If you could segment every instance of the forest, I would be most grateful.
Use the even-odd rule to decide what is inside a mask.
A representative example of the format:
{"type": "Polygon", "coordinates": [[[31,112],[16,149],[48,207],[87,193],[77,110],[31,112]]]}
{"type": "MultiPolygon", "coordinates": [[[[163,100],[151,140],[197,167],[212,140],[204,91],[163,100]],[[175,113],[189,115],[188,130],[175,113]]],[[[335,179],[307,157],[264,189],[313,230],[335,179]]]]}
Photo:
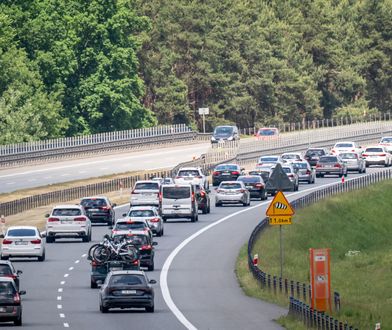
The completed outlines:
{"type": "Polygon", "coordinates": [[[197,108],[209,106],[210,112],[206,119],[207,131],[218,124],[234,123],[241,127],[248,127],[347,116],[364,117],[370,114],[390,112],[392,107],[392,0],[98,0],[0,0],[0,140],[1,144],[170,124],[184,123],[200,131],[201,123],[197,108]]]}

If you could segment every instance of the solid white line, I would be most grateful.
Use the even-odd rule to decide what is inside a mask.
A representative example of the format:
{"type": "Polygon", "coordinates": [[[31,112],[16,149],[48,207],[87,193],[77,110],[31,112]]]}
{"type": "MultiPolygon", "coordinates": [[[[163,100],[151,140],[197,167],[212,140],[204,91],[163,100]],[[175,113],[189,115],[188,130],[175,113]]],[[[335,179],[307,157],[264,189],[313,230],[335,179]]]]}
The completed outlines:
{"type": "Polygon", "coordinates": [[[57,296],[57,300],[60,301],[62,300],[62,296],[57,296]]]}
{"type": "Polygon", "coordinates": [[[62,309],[62,305],[60,303],[58,306],[57,304],[57,309],[62,309]]]}
{"type": "Polygon", "coordinates": [[[60,284],[63,285],[67,282],[64,281],[61,281],[60,284]]]}
{"type": "Polygon", "coordinates": [[[15,182],[14,182],[9,182],[5,184],[10,185],[15,184],[15,182]]]}
{"type": "Polygon", "coordinates": [[[75,268],[71,266],[70,268],[69,266],[69,271],[71,271],[75,268]]]}
{"type": "Polygon", "coordinates": [[[63,288],[58,288],[58,292],[61,292],[59,293],[63,292],[63,288]]]}
{"type": "Polygon", "coordinates": [[[60,318],[65,318],[65,314],[61,313],[59,314],[60,318]]]}
{"type": "Polygon", "coordinates": [[[79,260],[77,260],[76,259],[75,264],[77,264],[81,261],[79,260]]]}
{"type": "MultiPolygon", "coordinates": [[[[266,201],[253,206],[234,213],[224,217],[209,225],[201,229],[187,238],[183,241],[173,250],[165,261],[161,271],[160,278],[160,285],[163,297],[167,305],[172,312],[175,316],[187,329],[191,330],[195,330],[197,329],[183,314],[178,308],[173,301],[171,297],[170,291],[168,286],[167,279],[169,270],[172,263],[177,254],[187,245],[193,240],[205,232],[221,223],[226,221],[240,214],[254,209],[267,204],[272,201],[266,201]]],[[[289,194],[286,197],[292,196],[305,193],[310,191],[337,184],[339,182],[335,182],[327,184],[307,189],[289,194]]]]}
{"type": "Polygon", "coordinates": [[[64,274],[64,276],[66,279],[69,275],[70,274],[64,274]]]}
{"type": "Polygon", "coordinates": [[[69,328],[69,324],[67,323],[63,323],[63,324],[65,328],[69,328]]]}

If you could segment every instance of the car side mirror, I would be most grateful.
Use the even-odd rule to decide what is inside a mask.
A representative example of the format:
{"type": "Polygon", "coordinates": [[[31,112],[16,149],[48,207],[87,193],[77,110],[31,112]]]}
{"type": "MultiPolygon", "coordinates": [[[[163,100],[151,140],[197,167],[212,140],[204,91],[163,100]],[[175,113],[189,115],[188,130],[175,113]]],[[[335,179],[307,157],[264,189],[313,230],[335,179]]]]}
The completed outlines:
{"type": "Polygon", "coordinates": [[[45,216],[47,219],[50,215],[51,214],[45,214],[45,216]]]}
{"type": "Polygon", "coordinates": [[[128,215],[125,213],[123,213],[122,216],[125,217],[128,215]]]}
{"type": "Polygon", "coordinates": [[[156,280],[152,279],[150,281],[149,279],[149,284],[155,284],[158,282],[156,280]]]}
{"type": "Polygon", "coordinates": [[[16,273],[18,274],[16,275],[19,275],[23,274],[23,271],[19,270],[18,269],[16,273]]]}
{"type": "Polygon", "coordinates": [[[153,242],[152,244],[153,246],[157,246],[158,244],[158,242],[153,242]]]}
{"type": "Polygon", "coordinates": [[[101,287],[103,285],[103,281],[101,280],[97,280],[96,283],[98,287],[101,287]]]}
{"type": "Polygon", "coordinates": [[[26,291],[25,290],[21,290],[20,292],[19,290],[19,295],[26,295],[26,291]]]}
{"type": "Polygon", "coordinates": [[[113,229],[113,226],[111,225],[107,228],[111,230],[113,229]]]}
{"type": "Polygon", "coordinates": [[[40,232],[41,237],[44,238],[47,236],[46,231],[42,231],[44,232],[40,232]]]}
{"type": "Polygon", "coordinates": [[[245,168],[241,168],[241,171],[245,171],[245,168]]]}
{"type": "Polygon", "coordinates": [[[117,205],[118,204],[114,203],[113,202],[112,207],[116,207],[117,205]]]}
{"type": "Polygon", "coordinates": [[[0,238],[4,238],[4,234],[0,234],[0,238]]]}

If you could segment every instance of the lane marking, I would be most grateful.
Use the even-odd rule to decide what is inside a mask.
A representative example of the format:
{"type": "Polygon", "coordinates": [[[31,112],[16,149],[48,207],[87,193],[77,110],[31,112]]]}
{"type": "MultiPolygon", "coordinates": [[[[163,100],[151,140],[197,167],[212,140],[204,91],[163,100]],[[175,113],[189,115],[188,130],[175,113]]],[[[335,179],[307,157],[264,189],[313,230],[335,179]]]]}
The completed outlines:
{"type": "Polygon", "coordinates": [[[75,264],[77,264],[81,261],[79,260],[77,260],[76,259],[75,264]]]}
{"type": "Polygon", "coordinates": [[[65,318],[65,314],[61,313],[59,315],[60,318],[65,318]]]}
{"type": "Polygon", "coordinates": [[[60,284],[63,285],[67,282],[64,281],[61,281],[60,284]]]}
{"type": "Polygon", "coordinates": [[[69,324],[67,323],[63,323],[63,324],[65,328],[69,328],[69,324]]]}
{"type": "Polygon", "coordinates": [[[71,271],[75,268],[71,266],[70,268],[69,266],[69,271],[71,271]]]}
{"type": "MultiPolygon", "coordinates": [[[[168,307],[177,319],[189,330],[198,330],[184,315],[177,307],[172,299],[168,285],[167,280],[170,267],[174,259],[181,250],[185,247],[193,240],[205,232],[221,223],[226,221],[238,215],[270,203],[271,201],[266,201],[247,208],[224,217],[205,227],[196,232],[184,240],[173,250],[165,261],[161,271],[160,278],[160,286],[163,298],[168,307]]],[[[286,196],[288,197],[300,194],[334,185],[339,184],[339,181],[331,183],[310,188],[300,191],[289,194],[286,196]]],[[[347,179],[346,181],[353,180],[351,179],[347,179]]]]}
{"type": "Polygon", "coordinates": [[[70,274],[64,274],[64,276],[66,279],[69,275],[70,274]]]}
{"type": "Polygon", "coordinates": [[[60,303],[58,306],[57,304],[57,309],[62,309],[62,305],[60,303]]]}
{"type": "Polygon", "coordinates": [[[6,185],[11,185],[15,184],[15,182],[7,182],[6,185]]]}
{"type": "Polygon", "coordinates": [[[86,254],[84,254],[80,257],[84,258],[88,255],[86,254]]]}
{"type": "Polygon", "coordinates": [[[62,300],[62,296],[57,296],[57,300],[60,301],[62,300]]]}
{"type": "Polygon", "coordinates": [[[58,292],[60,293],[63,292],[63,288],[58,288],[58,292]]]}

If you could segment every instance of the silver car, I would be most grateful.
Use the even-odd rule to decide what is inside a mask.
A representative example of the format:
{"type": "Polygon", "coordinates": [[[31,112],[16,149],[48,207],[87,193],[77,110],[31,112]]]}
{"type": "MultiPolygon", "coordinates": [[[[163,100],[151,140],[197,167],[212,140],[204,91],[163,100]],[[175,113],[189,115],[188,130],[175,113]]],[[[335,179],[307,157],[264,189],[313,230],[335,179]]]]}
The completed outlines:
{"type": "Polygon", "coordinates": [[[283,171],[285,172],[287,176],[293,184],[293,191],[298,191],[299,187],[299,176],[297,172],[293,167],[291,164],[284,164],[282,167],[283,171]]]}
{"type": "Polygon", "coordinates": [[[346,153],[341,153],[340,156],[345,163],[346,163],[347,169],[347,170],[352,171],[358,171],[358,173],[365,173],[366,171],[366,162],[365,160],[360,153],[352,152],[344,152],[346,153]]]}
{"type": "Polygon", "coordinates": [[[142,220],[146,221],[151,229],[152,233],[156,234],[158,236],[162,236],[164,233],[164,228],[163,221],[156,207],[148,206],[136,206],[131,208],[127,214],[123,214],[124,217],[133,221],[136,220],[142,220]]]}
{"type": "Polygon", "coordinates": [[[244,207],[250,205],[250,192],[246,188],[244,183],[240,181],[225,181],[220,183],[219,187],[216,189],[215,202],[215,206],[218,207],[224,204],[242,203],[244,207]]]}
{"type": "Polygon", "coordinates": [[[294,170],[296,170],[298,175],[299,181],[305,181],[311,184],[315,183],[315,178],[316,176],[315,169],[311,167],[309,163],[306,161],[297,161],[290,164],[293,166],[294,170]]]}

